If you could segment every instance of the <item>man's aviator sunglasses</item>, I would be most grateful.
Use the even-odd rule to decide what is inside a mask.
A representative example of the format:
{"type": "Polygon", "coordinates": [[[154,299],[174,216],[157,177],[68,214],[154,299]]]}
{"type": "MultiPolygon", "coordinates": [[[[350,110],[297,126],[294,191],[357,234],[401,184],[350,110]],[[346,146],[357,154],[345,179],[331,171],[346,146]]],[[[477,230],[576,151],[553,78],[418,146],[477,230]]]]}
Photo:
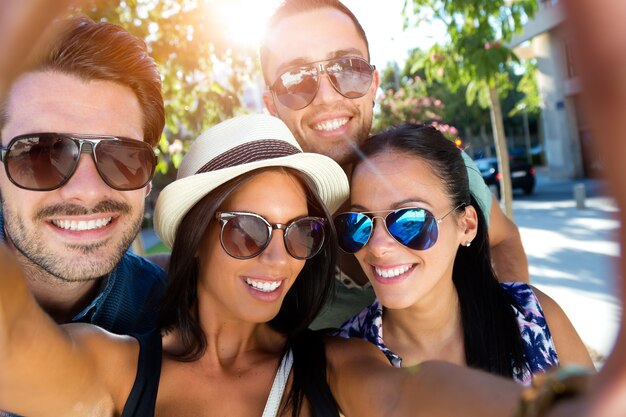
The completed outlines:
{"type": "Polygon", "coordinates": [[[372,212],[347,212],[337,215],[334,220],[338,238],[339,248],[348,253],[355,253],[362,249],[368,242],[374,230],[374,219],[378,218],[382,220],[388,233],[399,243],[413,250],[425,250],[431,248],[436,242],[438,238],[438,226],[446,217],[459,208],[467,204],[462,203],[451,210],[440,218],[436,218],[431,212],[423,208],[410,207],[393,210],[384,210],[372,212]],[[384,216],[374,216],[373,213],[388,213],[384,216]]]}
{"type": "Polygon", "coordinates": [[[157,163],[157,159],[151,147],[143,141],[113,136],[48,133],[35,133],[18,136],[12,139],[6,147],[1,147],[0,160],[4,163],[6,172],[10,181],[20,188],[35,191],[49,191],[59,188],[69,181],[78,166],[81,153],[90,153],[102,180],[113,189],[127,191],[139,189],[147,185],[152,178],[157,163]]]}
{"type": "Polygon", "coordinates": [[[257,256],[262,253],[269,244],[272,238],[272,230],[282,228],[284,245],[288,253],[294,258],[302,260],[313,258],[321,249],[325,239],[325,219],[318,217],[304,217],[296,219],[287,224],[272,224],[258,214],[245,212],[217,212],[215,216],[221,225],[220,242],[227,254],[236,259],[249,259],[257,256]]]}
{"type": "Polygon", "coordinates": [[[281,104],[293,110],[298,110],[306,107],[312,102],[317,93],[322,75],[326,74],[332,86],[338,93],[347,98],[354,99],[364,96],[368,91],[372,83],[375,67],[362,58],[349,56],[328,60],[313,62],[306,65],[291,69],[281,74],[269,88],[281,104]]]}

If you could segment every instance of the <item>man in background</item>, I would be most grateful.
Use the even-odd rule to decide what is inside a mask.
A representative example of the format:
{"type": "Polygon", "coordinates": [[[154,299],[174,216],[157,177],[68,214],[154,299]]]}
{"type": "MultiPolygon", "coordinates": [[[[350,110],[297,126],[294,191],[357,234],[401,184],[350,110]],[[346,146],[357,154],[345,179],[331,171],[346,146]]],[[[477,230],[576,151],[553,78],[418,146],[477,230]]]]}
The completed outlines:
{"type": "MultiPolygon", "coordinates": [[[[268,90],[264,94],[264,102],[268,111],[285,122],[305,151],[324,154],[334,159],[350,174],[352,160],[358,156],[358,147],[368,138],[372,123],[374,102],[379,82],[379,73],[369,62],[369,47],[365,32],[353,13],[337,0],[285,0],[269,19],[260,50],[261,67],[268,90]]],[[[488,221],[494,268],[502,281],[529,281],[528,264],[517,227],[504,213],[490,192],[469,156],[465,155],[472,193],[479,203],[488,221]]],[[[341,270],[335,302],[325,310],[313,327],[335,327],[374,301],[374,293],[354,256],[340,253],[341,270]]]]}

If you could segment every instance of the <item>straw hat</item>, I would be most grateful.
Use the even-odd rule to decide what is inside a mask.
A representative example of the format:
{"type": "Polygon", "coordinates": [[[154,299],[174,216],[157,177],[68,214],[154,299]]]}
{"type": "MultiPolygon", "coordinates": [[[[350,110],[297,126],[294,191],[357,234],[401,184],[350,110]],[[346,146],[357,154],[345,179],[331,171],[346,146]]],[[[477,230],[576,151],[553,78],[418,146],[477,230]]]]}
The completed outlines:
{"type": "Polygon", "coordinates": [[[173,245],[178,226],[188,211],[202,198],[217,187],[242,174],[264,167],[286,167],[295,169],[303,173],[313,181],[321,198],[331,213],[337,210],[347,198],[349,193],[348,179],[340,166],[330,158],[316,153],[304,153],[288,128],[280,119],[265,114],[252,114],[233,118],[217,124],[203,133],[194,141],[179,168],[177,179],[162,190],[157,201],[154,218],[155,231],[163,243],[169,247],[173,245]]]}

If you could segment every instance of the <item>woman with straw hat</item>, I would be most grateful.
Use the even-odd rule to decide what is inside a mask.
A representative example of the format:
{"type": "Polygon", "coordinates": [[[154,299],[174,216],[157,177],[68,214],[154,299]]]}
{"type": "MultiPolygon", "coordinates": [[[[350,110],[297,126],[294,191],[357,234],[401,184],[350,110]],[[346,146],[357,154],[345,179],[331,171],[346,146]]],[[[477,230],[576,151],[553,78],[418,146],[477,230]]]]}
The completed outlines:
{"type": "Polygon", "coordinates": [[[274,117],[255,115],[231,119],[208,130],[195,141],[180,168],[178,179],[162,191],[156,208],[155,225],[161,240],[173,247],[168,292],[162,305],[161,331],[145,335],[116,336],[89,325],[57,326],[39,309],[25,288],[19,268],[2,247],[0,253],[3,270],[0,290],[0,408],[30,416],[204,416],[337,416],[339,411],[348,416],[414,415],[467,416],[511,416],[520,396],[518,385],[500,378],[442,362],[424,363],[411,370],[390,367],[382,353],[365,341],[322,336],[306,329],[332,291],[336,242],[328,210],[335,210],[348,195],[348,181],[340,167],[326,156],[303,153],[285,125],[274,117]]]}

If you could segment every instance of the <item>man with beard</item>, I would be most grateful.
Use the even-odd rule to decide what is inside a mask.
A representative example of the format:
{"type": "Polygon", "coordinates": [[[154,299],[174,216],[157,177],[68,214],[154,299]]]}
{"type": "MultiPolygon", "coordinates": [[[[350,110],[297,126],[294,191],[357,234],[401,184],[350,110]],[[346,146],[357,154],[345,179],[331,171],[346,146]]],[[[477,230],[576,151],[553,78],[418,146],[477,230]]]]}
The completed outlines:
{"type": "MultiPolygon", "coordinates": [[[[358,156],[358,146],[367,139],[372,124],[374,100],[379,83],[379,73],[369,62],[369,47],[365,32],[353,13],[337,0],[285,0],[269,19],[260,50],[261,66],[268,89],[264,94],[264,103],[269,112],[285,122],[305,151],[324,154],[334,159],[350,174],[352,160],[358,156]]],[[[502,281],[529,281],[528,263],[517,227],[504,213],[490,192],[469,156],[465,155],[472,193],[481,206],[489,224],[489,235],[495,271],[502,281]]],[[[313,327],[336,327],[373,301],[373,291],[355,258],[342,252],[340,256],[341,269],[335,302],[324,311],[313,327]]]]}
{"type": "Polygon", "coordinates": [[[162,269],[127,250],[142,226],[144,200],[149,191],[156,160],[152,147],[157,144],[164,125],[164,110],[159,73],[143,42],[115,24],[96,23],[86,18],[74,18],[63,22],[63,30],[36,59],[34,67],[13,81],[0,105],[1,160],[4,166],[0,171],[0,191],[2,206],[0,221],[0,237],[14,253],[26,272],[28,286],[42,308],[58,323],[89,322],[116,333],[143,332],[155,326],[154,302],[164,290],[164,273],[162,269]]]}

